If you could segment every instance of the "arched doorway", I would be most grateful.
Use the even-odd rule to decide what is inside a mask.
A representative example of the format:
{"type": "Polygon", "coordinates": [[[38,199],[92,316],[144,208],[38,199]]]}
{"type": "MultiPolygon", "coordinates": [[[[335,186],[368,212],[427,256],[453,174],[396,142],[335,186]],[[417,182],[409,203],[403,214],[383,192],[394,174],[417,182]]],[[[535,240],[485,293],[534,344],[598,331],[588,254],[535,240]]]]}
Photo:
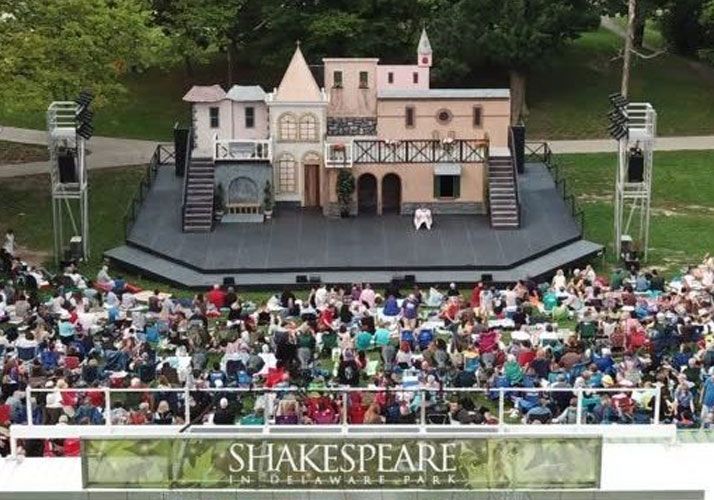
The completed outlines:
{"type": "Polygon", "coordinates": [[[374,175],[367,173],[368,174],[363,174],[358,178],[357,187],[358,210],[358,214],[377,214],[377,181],[374,175]]]}
{"type": "Polygon", "coordinates": [[[399,176],[393,173],[389,173],[382,178],[382,214],[400,214],[401,198],[401,181],[399,176]]]}

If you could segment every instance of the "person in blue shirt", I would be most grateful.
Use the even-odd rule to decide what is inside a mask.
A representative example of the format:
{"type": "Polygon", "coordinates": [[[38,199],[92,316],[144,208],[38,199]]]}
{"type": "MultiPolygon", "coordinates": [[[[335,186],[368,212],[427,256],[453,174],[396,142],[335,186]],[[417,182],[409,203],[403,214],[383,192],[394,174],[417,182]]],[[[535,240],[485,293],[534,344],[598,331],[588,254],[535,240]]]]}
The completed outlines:
{"type": "Polygon", "coordinates": [[[397,300],[392,294],[385,300],[383,312],[384,316],[394,317],[399,315],[400,311],[397,300]]]}
{"type": "Polygon", "coordinates": [[[710,369],[710,373],[704,382],[702,387],[700,399],[701,405],[701,419],[702,425],[708,420],[708,416],[714,411],[714,369],[710,369]]]}

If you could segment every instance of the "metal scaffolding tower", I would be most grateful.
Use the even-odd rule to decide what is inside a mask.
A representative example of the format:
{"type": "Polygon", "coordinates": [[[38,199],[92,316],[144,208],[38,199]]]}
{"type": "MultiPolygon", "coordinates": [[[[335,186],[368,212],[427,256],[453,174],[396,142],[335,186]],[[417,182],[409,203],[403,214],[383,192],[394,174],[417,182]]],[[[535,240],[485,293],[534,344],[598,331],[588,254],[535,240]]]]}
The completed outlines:
{"type": "Polygon", "coordinates": [[[615,212],[614,216],[615,232],[614,248],[618,258],[622,255],[624,242],[633,244],[641,253],[645,262],[648,256],[651,194],[653,157],[655,143],[657,114],[650,103],[630,103],[626,105],[627,127],[627,134],[618,140],[618,167],[615,190],[615,212]],[[630,163],[633,152],[642,159],[642,169],[630,163]]]}
{"type": "Polygon", "coordinates": [[[77,134],[77,117],[80,107],[78,103],[73,101],[57,101],[50,105],[47,112],[48,144],[50,156],[50,175],[53,217],[53,235],[55,265],[65,260],[65,250],[69,247],[72,258],[85,259],[89,257],[88,192],[85,146],[85,139],[77,134]],[[66,233],[65,228],[68,223],[69,227],[66,233]],[[66,240],[66,234],[71,237],[66,240]]]}

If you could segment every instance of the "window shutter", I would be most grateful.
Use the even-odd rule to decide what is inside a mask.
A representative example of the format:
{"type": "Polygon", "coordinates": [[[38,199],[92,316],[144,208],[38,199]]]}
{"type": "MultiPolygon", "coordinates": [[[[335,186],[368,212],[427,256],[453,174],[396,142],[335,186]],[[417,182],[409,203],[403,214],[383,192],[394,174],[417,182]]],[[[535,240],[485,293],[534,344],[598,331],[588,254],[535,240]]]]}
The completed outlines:
{"type": "Polygon", "coordinates": [[[434,198],[438,198],[441,196],[440,189],[440,176],[435,175],[433,176],[434,188],[434,198]]]}
{"type": "Polygon", "coordinates": [[[454,176],[453,179],[453,190],[454,198],[459,198],[460,196],[460,176],[454,176]]]}

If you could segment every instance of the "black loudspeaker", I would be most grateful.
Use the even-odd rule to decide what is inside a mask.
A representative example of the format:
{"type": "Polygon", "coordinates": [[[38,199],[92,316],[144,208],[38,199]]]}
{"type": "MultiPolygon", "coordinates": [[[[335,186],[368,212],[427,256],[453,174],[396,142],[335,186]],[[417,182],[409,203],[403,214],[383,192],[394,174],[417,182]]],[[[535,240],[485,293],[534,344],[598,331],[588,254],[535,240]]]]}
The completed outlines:
{"type": "Polygon", "coordinates": [[[628,182],[633,183],[640,183],[644,181],[644,157],[641,150],[637,149],[632,149],[630,153],[628,161],[628,182]]]}
{"type": "Polygon", "coordinates": [[[82,236],[75,236],[70,239],[70,255],[73,260],[81,260],[83,257],[82,240],[82,236]]]}
{"type": "Polygon", "coordinates": [[[67,151],[58,153],[58,166],[60,183],[78,183],[77,167],[74,154],[70,151],[67,151]]]}
{"type": "Polygon", "coordinates": [[[321,277],[320,275],[310,275],[309,278],[309,282],[312,283],[320,283],[322,282],[321,277]]]}
{"type": "Polygon", "coordinates": [[[175,174],[182,177],[184,174],[187,157],[190,153],[188,146],[189,136],[190,129],[184,128],[180,128],[177,124],[174,128],[174,139],[175,161],[175,174]]]}
{"type": "Polygon", "coordinates": [[[520,173],[524,173],[525,157],[525,145],[526,131],[525,126],[521,125],[511,126],[512,132],[512,142],[509,136],[509,140],[512,152],[516,164],[517,172],[520,173]]]}
{"type": "Polygon", "coordinates": [[[307,283],[308,280],[307,275],[296,275],[296,280],[295,278],[296,283],[300,283],[302,284],[307,283]]]}
{"type": "Polygon", "coordinates": [[[228,276],[227,276],[223,278],[223,285],[224,287],[233,286],[235,285],[235,281],[234,277],[228,276]]]}
{"type": "Polygon", "coordinates": [[[404,282],[407,284],[413,285],[416,281],[416,276],[412,274],[408,274],[404,276],[404,282]]]}
{"type": "Polygon", "coordinates": [[[493,280],[493,274],[487,273],[485,273],[481,275],[481,281],[484,283],[491,283],[493,280]]]}

